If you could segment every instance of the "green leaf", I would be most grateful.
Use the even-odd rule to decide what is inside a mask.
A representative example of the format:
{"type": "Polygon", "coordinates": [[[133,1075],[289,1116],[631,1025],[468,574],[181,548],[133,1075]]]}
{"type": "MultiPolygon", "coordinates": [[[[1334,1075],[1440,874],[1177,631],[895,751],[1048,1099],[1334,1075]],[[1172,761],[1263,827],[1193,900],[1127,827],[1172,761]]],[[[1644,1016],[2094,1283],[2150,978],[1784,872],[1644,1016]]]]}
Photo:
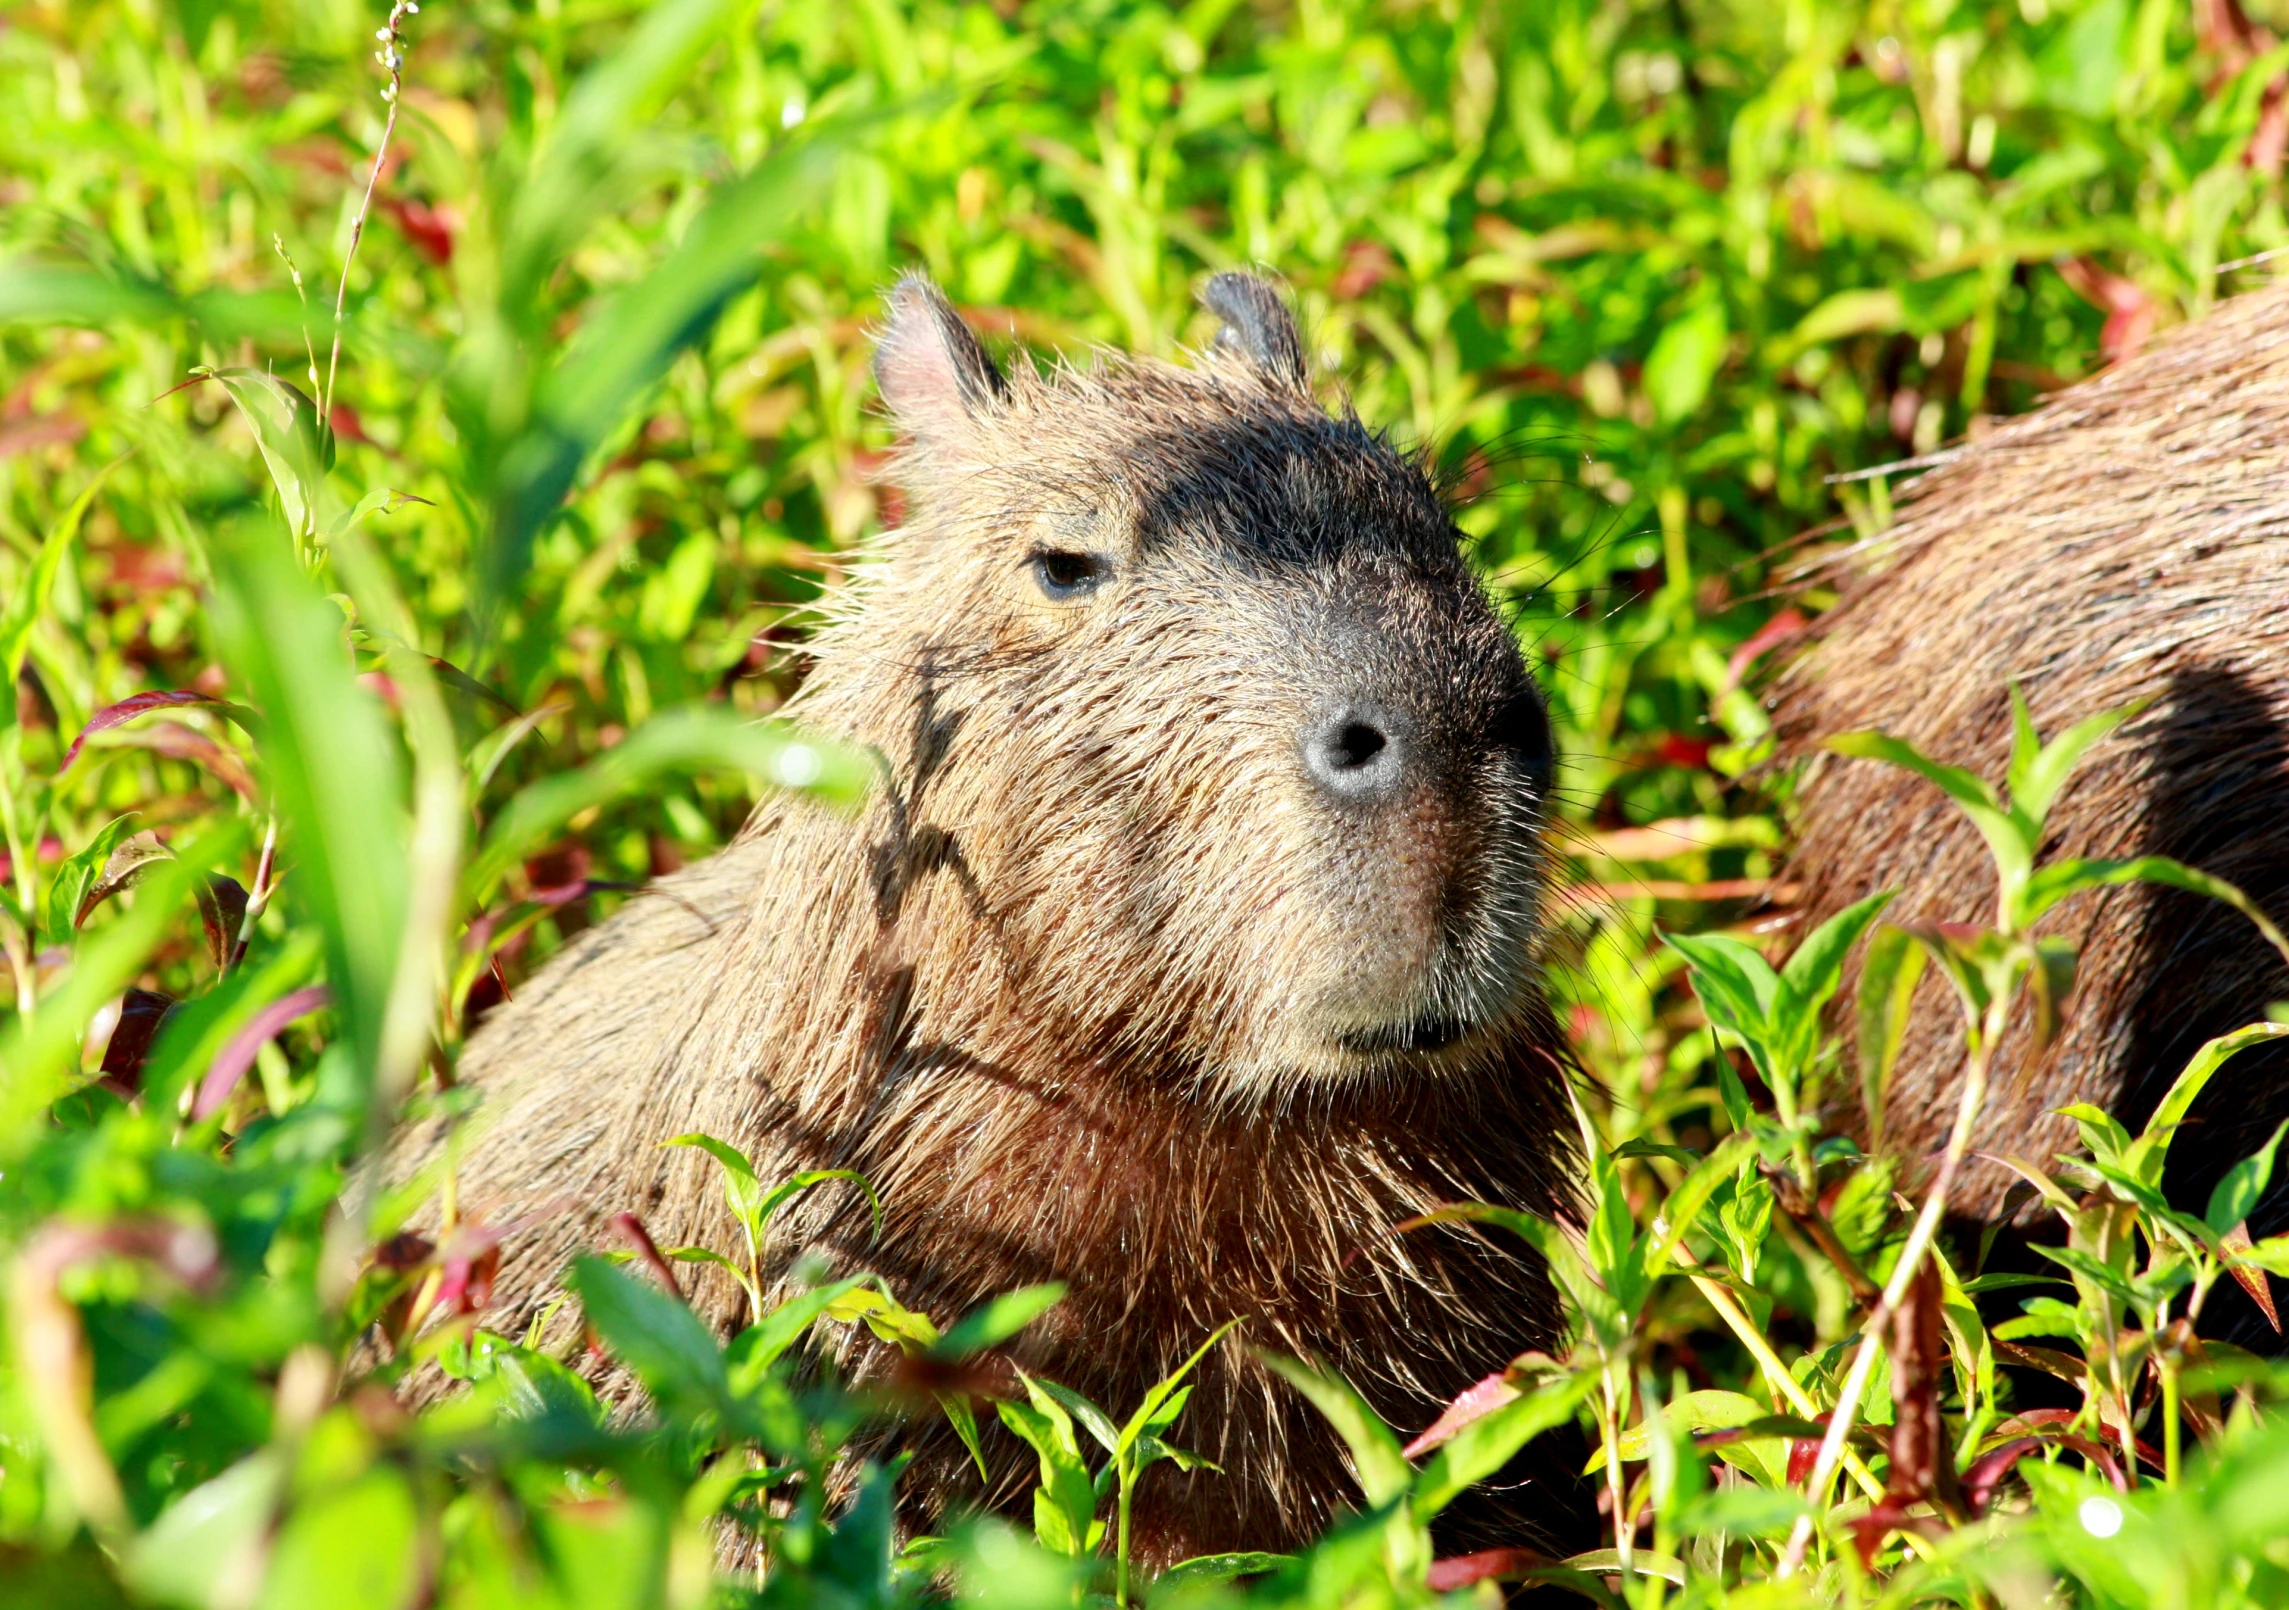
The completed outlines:
{"type": "Polygon", "coordinates": [[[1103,1410],[1080,1393],[1053,1381],[1029,1378],[1029,1387],[1037,1387],[1041,1392],[1054,1399],[1080,1427],[1088,1432],[1092,1440],[1108,1453],[1117,1452],[1120,1442],[1120,1433],[1103,1410]]]}
{"type": "Polygon", "coordinates": [[[2028,975],[2033,1016],[2032,1053],[2038,1056],[2049,1047],[2059,1032],[2077,975],[2078,953],[2074,940],[2058,935],[2035,936],[2031,944],[2033,964],[2028,975]]]}
{"type": "Polygon", "coordinates": [[[156,327],[180,320],[191,323],[218,348],[246,340],[299,342],[304,318],[296,297],[283,290],[244,292],[213,289],[184,296],[158,280],[19,260],[0,265],[0,323],[98,325],[125,322],[156,327]]]}
{"type": "Polygon", "coordinates": [[[243,824],[233,819],[179,849],[144,880],[126,914],[78,946],[71,969],[28,1016],[18,1015],[0,1041],[0,1157],[12,1156],[49,1105],[87,1082],[79,1068],[82,1033],[101,1005],[133,982],[210,869],[243,844],[243,824]]]}
{"type": "Polygon", "coordinates": [[[1818,927],[1799,944],[1780,971],[1781,983],[1807,1005],[1815,1008],[1825,1003],[1840,986],[1844,963],[1851,948],[1898,892],[1885,890],[1846,907],[1818,927]]]}
{"type": "Polygon", "coordinates": [[[975,1308],[947,1329],[931,1352],[946,1360],[962,1360],[1008,1340],[1065,1297],[1068,1288],[1062,1282],[1046,1282],[1002,1294],[975,1308]]]}
{"type": "Polygon", "coordinates": [[[177,1498],[128,1546],[122,1562],[124,1578],[139,1594],[164,1603],[199,1606],[217,1604],[270,1530],[287,1485],[288,1469],[276,1449],[264,1447],[177,1498]]]}
{"type": "Polygon", "coordinates": [[[1647,1255],[1644,1272],[1650,1280],[1670,1273],[1674,1252],[1697,1222],[1708,1201],[1755,1147],[1753,1136],[1737,1132],[1718,1145],[1670,1192],[1660,1212],[1662,1226],[1647,1255]]]}
{"type": "Polygon", "coordinates": [[[1094,1546],[1096,1487],[1081,1458],[1073,1423],[1065,1407],[1038,1380],[1019,1372],[1028,1395],[1028,1402],[1002,1401],[996,1407],[1004,1424],[1036,1450],[1040,1468],[1040,1484],[1033,1498],[1036,1537],[1046,1549],[1072,1557],[1088,1552],[1094,1546]]]}
{"type": "Polygon", "coordinates": [[[757,722],[719,705],[695,705],[662,712],[581,769],[527,785],[497,815],[464,880],[471,905],[483,905],[512,865],[582,811],[635,794],[671,772],[721,769],[745,771],[774,785],[844,807],[856,805],[876,778],[875,763],[863,752],[800,732],[781,722],[757,722]]]}
{"type": "Polygon", "coordinates": [[[584,1256],[575,1260],[569,1282],[582,1302],[585,1315],[605,1344],[628,1366],[662,1404],[687,1410],[721,1406],[730,1398],[725,1359],[709,1331],[685,1303],[599,1257],[584,1256]]]}
{"type": "Polygon", "coordinates": [[[1416,1520],[1427,1523],[1465,1490],[1497,1472],[1532,1439],[1571,1420],[1577,1407],[1597,1383],[1596,1373],[1585,1370],[1517,1399],[1473,1420],[1435,1451],[1414,1482],[1412,1508],[1416,1520]]]}
{"type": "Polygon", "coordinates": [[[17,714],[14,691],[22,672],[35,626],[47,610],[65,558],[91,504],[107,478],[125,459],[125,455],[103,466],[90,477],[43,540],[26,575],[0,611],[0,673],[4,673],[9,696],[0,700],[0,732],[16,724],[17,714]]]}
{"type": "Polygon", "coordinates": [[[749,1235],[751,1245],[760,1245],[763,1228],[760,1207],[763,1191],[751,1160],[739,1149],[713,1136],[693,1132],[674,1136],[660,1144],[666,1146],[699,1148],[715,1158],[723,1169],[726,1198],[732,1211],[749,1235]]]}
{"type": "Polygon", "coordinates": [[[874,1236],[879,1237],[882,1220],[881,1203],[869,1182],[860,1173],[845,1169],[826,1169],[800,1172],[777,1185],[764,1195],[757,1207],[758,1222],[766,1225],[779,1209],[795,1197],[825,1184],[845,1183],[857,1186],[869,1206],[874,1236]]]}
{"type": "Polygon", "coordinates": [[[1235,1318],[1218,1327],[1174,1370],[1157,1382],[1147,1391],[1116,1439],[1116,1452],[1125,1455],[1140,1436],[1161,1431],[1174,1422],[1185,1380],[1211,1349],[1241,1321],[1235,1318]]]}
{"type": "Polygon", "coordinates": [[[2277,1152],[2285,1132],[2289,1132],[2289,1120],[2284,1120],[2261,1149],[2231,1168],[2214,1189],[2203,1217],[2206,1225],[2222,1236],[2245,1222],[2263,1196],[2270,1183],[2277,1152]]]}
{"type": "Polygon", "coordinates": [[[1237,1552],[1192,1557],[1177,1563],[1154,1580],[1155,1591],[1165,1592],[1186,1583],[1225,1583],[1241,1576],[1267,1574],[1295,1562],[1295,1555],[1261,1552],[1237,1552]]]}
{"type": "Polygon", "coordinates": [[[2014,721],[2014,750],[2008,777],[2011,806],[2038,836],[2055,798],[2092,748],[2124,723],[2143,711],[2152,700],[2141,700],[2099,713],[2076,724],[2047,745],[2039,745],[2023,699],[2015,685],[2011,693],[2014,721]]]}
{"type": "Polygon", "coordinates": [[[959,1393],[942,1393],[937,1396],[937,1400],[949,1424],[968,1453],[981,1481],[992,1479],[983,1451],[975,1412],[969,1401],[959,1393]]]}
{"type": "MultiPolygon", "coordinates": [[[[2135,1304],[2136,1292],[2122,1273],[2080,1249],[2037,1245],[2033,1248],[2039,1254],[2058,1263],[2124,1305],[2135,1304]]],[[[2041,1298],[2029,1302],[2030,1312],[2041,1298]]]]}
{"type": "Polygon", "coordinates": [[[2150,1186],[2159,1186],[2171,1140],[2211,1078],[2229,1058],[2253,1045],[2289,1036],[2289,1024],[2268,1023],[2253,1024],[2211,1040],[2199,1049],[2162,1098],[2138,1139],[2127,1148],[2124,1160],[2129,1172],[2150,1186]]]}
{"type": "Polygon", "coordinates": [[[258,1602],[261,1610],[400,1610],[410,1601],[422,1569],[419,1514],[407,1475],[391,1463],[378,1463],[350,1482],[302,1501],[292,1511],[272,1551],[258,1602]]]}
{"type": "Polygon", "coordinates": [[[1648,355],[1642,371],[1642,384],[1661,424],[1674,426],[1696,413],[1707,399],[1713,381],[1724,361],[1728,332],[1725,303],[1712,289],[1699,296],[1679,318],[1664,328],[1648,355]]]}
{"type": "Polygon", "coordinates": [[[70,946],[78,929],[81,907],[119,843],[130,834],[136,819],[132,814],[115,818],[98,831],[86,846],[59,865],[51,880],[42,932],[43,943],[53,946],[70,946]]]}
{"type": "Polygon", "coordinates": [[[1258,1355],[1267,1368],[1301,1392],[1329,1422],[1350,1453],[1353,1470],[1370,1507],[1379,1508],[1409,1492],[1415,1474],[1403,1456],[1398,1438],[1347,1382],[1287,1357],[1262,1351],[1258,1355]]]}
{"type": "Polygon", "coordinates": [[[1634,1310],[1644,1287],[1643,1249],[1630,1196],[1610,1155],[1594,1155],[1590,1160],[1589,1194],[1591,1211],[1582,1249],[1590,1267],[1623,1308],[1634,1310]]]}
{"type": "MultiPolygon", "coordinates": [[[[639,282],[624,289],[582,330],[568,354],[537,384],[530,427],[506,446],[497,470],[493,532],[479,563],[482,610],[489,614],[512,597],[536,536],[574,483],[584,462],[679,353],[711,327],[725,305],[762,272],[766,245],[787,235],[806,210],[828,190],[853,127],[848,122],[818,124],[780,146],[738,179],[719,187],[686,230],[678,248],[639,282]]],[[[508,249],[510,285],[537,279],[554,267],[556,243],[568,244],[595,184],[593,169],[600,158],[617,158],[620,136],[604,133],[668,84],[658,72],[680,73],[680,64],[737,7],[722,0],[672,0],[653,9],[634,39],[581,81],[558,123],[550,157],[520,191],[508,249]]]]}
{"type": "Polygon", "coordinates": [[[1665,938],[1685,958],[1693,987],[1712,1025],[1732,1035],[1747,1052],[1768,1087],[1778,1088],[1784,1076],[1776,1050],[1787,1042],[1787,1024],[1778,1021],[1777,1001],[1781,988],[1779,976],[1755,949],[1726,935],[1686,935],[1671,933],[1665,938]]]}
{"type": "Polygon", "coordinates": [[[691,78],[701,56],[745,8],[741,0],[673,0],[651,8],[638,27],[573,84],[548,132],[547,143],[515,189],[502,256],[505,295],[516,300],[530,299],[612,193],[605,176],[623,160],[628,146],[644,138],[661,109],[691,78]]]}
{"type": "Polygon", "coordinates": [[[1701,979],[1707,978],[1717,999],[1711,1001],[1704,995],[1704,1004],[1723,1010],[1727,1027],[1735,1027],[1745,1034],[1762,1027],[1770,1019],[1779,987],[1779,976],[1757,949],[1726,934],[1700,935],[1670,934],[1667,941],[1685,957],[1694,977],[1697,993],[1701,979]]]}
{"type": "Polygon", "coordinates": [[[1967,1032],[1976,1037],[1990,1004],[2013,993],[2024,970],[2033,961],[2034,953],[2030,946],[1995,930],[1950,926],[1912,927],[1907,930],[1941,967],[1956,989],[1965,1013],[1967,1032]]]}
{"type": "Polygon", "coordinates": [[[2096,119],[2113,111],[2126,64],[2131,57],[2126,37],[2133,25],[2129,0],[2093,0],[2059,30],[2036,59],[2030,82],[2044,101],[2065,111],[2096,119]]]}
{"type": "Polygon", "coordinates": [[[248,519],[224,526],[211,542],[216,586],[209,613],[225,662],[265,716],[262,762],[281,821],[282,852],[294,868],[290,888],[296,901],[318,918],[326,937],[328,977],[354,1067],[370,1070],[381,1066],[384,1026],[405,924],[410,880],[404,782],[398,747],[376,699],[357,684],[343,637],[344,618],[296,563],[283,531],[270,519],[248,519]]]}
{"type": "Polygon", "coordinates": [[[315,403],[294,385],[268,372],[247,368],[201,368],[192,372],[220,381],[252,429],[259,451],[277,494],[285,522],[298,541],[315,535],[327,460],[327,443],[316,416],[315,403]]]}
{"type": "Polygon", "coordinates": [[[1909,1023],[1914,994],[1926,966],[1927,954],[1905,930],[1889,926],[1878,929],[1868,943],[1856,994],[1857,1048],[1862,1103],[1872,1144],[1881,1147],[1888,1104],[1888,1088],[1909,1023]]]}
{"type": "Polygon", "coordinates": [[[558,1360],[523,1347],[503,1347],[492,1355],[491,1403],[500,1415],[531,1420],[554,1419],[602,1430],[608,1415],[587,1383],[558,1360]]]}
{"type": "Polygon", "coordinates": [[[1906,316],[1902,295],[1896,288],[1843,290],[1832,294],[1812,309],[1781,342],[1776,343],[1770,354],[1771,361],[1783,365],[1808,348],[1854,335],[1894,331],[1903,328],[1906,316]]]}
{"type": "Polygon", "coordinates": [[[2022,923],[2030,923],[2067,896],[2093,888],[2143,882],[2178,888],[2222,901],[2249,919],[2283,958],[2289,963],[2289,939],[2253,901],[2232,883],[2164,856],[2146,856],[2124,859],[2082,859],[2055,861],[2036,871],[2026,885],[2021,903],[2022,923]]]}
{"type": "Polygon", "coordinates": [[[2121,1166],[2130,1152],[2131,1139],[2124,1127],[2111,1115],[2088,1103],[2076,1103],[2056,1110],[2077,1123],[2085,1145],[2102,1164],[2121,1166]]]}
{"type": "Polygon", "coordinates": [[[1990,784],[1970,771],[1934,761],[1904,741],[1879,731],[1864,731],[1831,738],[1824,746],[1839,754],[1881,761],[1913,772],[1938,786],[1969,817],[1986,841],[1998,870],[2006,912],[2028,879],[2040,836],[2031,836],[2011,814],[1990,784]]]}

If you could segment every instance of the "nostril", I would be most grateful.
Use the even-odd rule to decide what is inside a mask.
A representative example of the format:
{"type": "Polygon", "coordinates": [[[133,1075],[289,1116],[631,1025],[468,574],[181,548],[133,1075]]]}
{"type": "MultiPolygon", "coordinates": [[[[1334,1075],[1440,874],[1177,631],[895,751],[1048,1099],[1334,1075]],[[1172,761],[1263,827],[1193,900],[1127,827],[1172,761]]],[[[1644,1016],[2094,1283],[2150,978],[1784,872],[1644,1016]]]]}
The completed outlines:
{"type": "Polygon", "coordinates": [[[1323,789],[1339,798],[1360,802],[1388,795],[1402,786],[1408,734],[1381,710],[1353,705],[1338,710],[1306,729],[1302,754],[1308,771],[1323,789]]]}
{"type": "Polygon", "coordinates": [[[1341,724],[1328,747],[1327,760],[1332,769],[1339,771],[1355,771],[1369,766],[1387,747],[1387,738],[1378,728],[1365,722],[1355,721],[1341,724]]]}

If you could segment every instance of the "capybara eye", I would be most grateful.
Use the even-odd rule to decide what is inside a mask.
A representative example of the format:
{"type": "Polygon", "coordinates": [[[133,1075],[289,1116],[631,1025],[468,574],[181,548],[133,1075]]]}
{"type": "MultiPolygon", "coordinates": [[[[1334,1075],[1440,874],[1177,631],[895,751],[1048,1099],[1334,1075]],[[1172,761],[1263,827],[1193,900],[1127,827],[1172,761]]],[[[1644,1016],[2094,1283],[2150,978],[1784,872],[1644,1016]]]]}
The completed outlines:
{"type": "Polygon", "coordinates": [[[1052,600],[1067,601],[1088,595],[1109,579],[1111,567],[1105,559],[1095,554],[1057,550],[1042,550],[1032,556],[1033,575],[1042,592],[1052,600]]]}

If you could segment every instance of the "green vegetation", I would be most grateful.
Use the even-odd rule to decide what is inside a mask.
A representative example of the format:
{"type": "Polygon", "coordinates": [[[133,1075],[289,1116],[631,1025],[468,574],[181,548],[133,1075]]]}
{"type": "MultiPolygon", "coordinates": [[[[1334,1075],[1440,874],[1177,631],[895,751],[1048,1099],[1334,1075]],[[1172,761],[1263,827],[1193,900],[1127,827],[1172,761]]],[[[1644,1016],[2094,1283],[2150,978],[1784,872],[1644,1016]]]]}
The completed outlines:
{"type": "MultiPolygon", "coordinates": [[[[1929,958],[1956,984],[1975,1064],[2008,1013],[2053,1011],[2065,958],[2024,931],[2041,905],[2108,878],[2202,879],[2182,867],[2036,866],[2042,814],[2097,728],[2022,748],[2004,792],[1870,736],[1860,751],[1923,771],[1982,822],[2012,890],[1991,932],[1905,936],[1869,901],[1793,949],[1729,926],[1768,885],[1787,803],[1742,782],[1766,737],[1755,664],[1821,596],[1778,601],[1807,531],[1870,535],[1889,517],[1887,476],[1840,480],[1975,430],[2235,288],[2236,262],[2282,245],[2289,50],[2227,0],[1402,3],[927,4],[596,0],[363,11],[340,0],[22,0],[0,26],[0,661],[6,1007],[0,1010],[0,1604],[391,1607],[1084,1602],[1417,1603],[1535,1577],[1610,1603],[2264,1605],[2289,1599],[2289,1441],[2271,1368],[2195,1337],[2215,1283],[2289,1271],[2289,1249],[2238,1233],[2275,1164],[2270,1146],[2190,1216],[2155,1194],[2176,1103],[2140,1138],[2084,1113],[2088,1157],[2029,1169],[2071,1232],[2060,1273],[1990,1331],[1971,1299],[2007,1283],[1931,1235],[1934,1202],[1816,1124],[1821,1088],[1881,1090],[1908,986],[1929,958]],[[567,1297],[649,1394],[647,1415],[613,1420],[560,1360],[448,1319],[479,1305],[496,1245],[479,1226],[434,1248],[390,1239],[410,1209],[369,1163],[404,1108],[444,1106],[464,1023],[632,882],[721,844],[764,785],[853,799],[868,763],[771,724],[821,594],[894,510],[865,364],[880,289],[917,262],[990,332],[1077,355],[1094,342],[1169,354],[1206,334],[1190,290],[1206,270],[1262,262],[1288,277],[1322,360],[1368,418],[1433,451],[1550,690],[1566,762],[1559,982],[1587,1066],[1594,1213],[1580,1243],[1517,1219],[1560,1271],[1577,1321],[1571,1357],[1514,1364],[1411,1449],[1336,1380],[1288,1371],[1353,1445],[1362,1510],[1302,1558],[1232,1557],[1146,1583],[1125,1556],[1134,1484],[1183,1479],[1183,1384],[1102,1409],[1041,1381],[1020,1401],[862,1399],[787,1362],[812,1326],[867,1325],[948,1379],[1056,1297],[1026,1291],[967,1316],[913,1314],[861,1281],[800,1297],[722,1346],[665,1290],[674,1254],[751,1269],[779,1196],[729,1149],[722,1243],[576,1266],[567,1297]],[[1041,1455],[1032,1538],[993,1521],[894,1551],[890,1469],[829,1483],[839,1453],[883,1416],[940,1413],[1041,1455]],[[1579,1415],[1594,1431],[1614,1548],[1559,1565],[1519,1551],[1435,1560],[1429,1518],[1528,1439],[1579,1415]],[[385,1392],[411,1348],[473,1388],[416,1420],[385,1392]],[[1855,944],[1874,980],[1848,1053],[1821,1016],[1855,944]],[[2018,1408],[2027,1370],[2059,1375],[2068,1409],[2018,1408]],[[400,1344],[381,1371],[355,1342],[374,1323],[400,1344]]],[[[2180,1086],[2191,1092],[2266,1024],[2212,1046],[2180,1086]]]]}

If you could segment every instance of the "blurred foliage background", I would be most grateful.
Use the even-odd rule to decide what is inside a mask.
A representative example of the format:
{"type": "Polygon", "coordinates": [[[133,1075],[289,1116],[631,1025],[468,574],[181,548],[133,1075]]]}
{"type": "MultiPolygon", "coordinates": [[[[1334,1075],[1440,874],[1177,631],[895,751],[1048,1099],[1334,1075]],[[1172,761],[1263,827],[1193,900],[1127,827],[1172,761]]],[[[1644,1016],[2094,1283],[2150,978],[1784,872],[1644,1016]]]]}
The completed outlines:
{"type": "MultiPolygon", "coordinates": [[[[1551,695],[1563,758],[1560,983],[1613,1138],[1706,1110],[1676,959],[1653,926],[1756,928],[1785,913],[1786,784],[1759,771],[1758,663],[1824,602],[1810,562],[1881,529],[1901,464],[2022,408],[2265,272],[2263,254],[2288,243],[2289,16],[2236,0],[1201,0],[1155,3],[440,1],[384,14],[342,0],[18,0],[0,16],[0,649],[20,668],[0,745],[15,1054],[43,1045],[27,1021],[73,986],[77,920],[57,920],[56,887],[85,894],[128,815],[255,890],[257,976],[206,1020],[202,1056],[269,996],[328,974],[350,997],[261,1052],[231,1121],[325,1103],[331,1023],[387,1062],[386,959],[361,961],[345,913],[359,897],[394,923],[422,857],[405,846],[403,756],[333,782],[365,789],[393,847],[360,886],[355,848],[263,907],[262,796],[230,715],[209,703],[146,706],[75,743],[97,714],[156,691],[274,704],[294,690],[306,601],[228,534],[286,517],[303,558],[360,623],[358,717],[399,710],[474,747],[464,779],[475,821],[612,751],[657,712],[768,714],[799,679],[819,598],[896,513],[868,348],[882,290],[908,265],[927,267],[1003,355],[1083,361],[1094,346],[1175,354],[1207,334],[1192,288],[1213,270],[1261,264],[1286,278],[1333,397],[1438,464],[1551,695]],[[380,564],[363,579],[334,574],[330,534],[356,526],[380,564]],[[443,694],[390,646],[416,640],[443,694]]],[[[661,768],[640,789],[592,789],[497,839],[475,902],[515,899],[498,979],[510,985],[615,886],[670,868],[722,842],[744,818],[762,762],[661,768]]],[[[253,1184],[265,1230],[300,1223],[308,1313],[264,1332],[244,1315],[246,1369],[269,1371],[319,1329],[321,1211],[341,1176],[284,1161],[253,1184]]],[[[85,1158],[9,1170],[9,1236],[74,1210],[165,1198],[163,1125],[127,1150],[146,1172],[91,1186],[85,1158]]],[[[133,1504],[151,1512],[272,1432],[259,1393],[233,1395],[134,1479],[133,1504]]],[[[196,925],[120,940],[67,1004],[132,982],[187,995],[214,971],[196,925]]],[[[117,1458],[205,1387],[146,1385],[102,1432],[117,1458]]],[[[125,931],[144,898],[66,913],[125,931]]],[[[499,984],[462,977],[444,1034],[499,984]]],[[[38,1529],[0,1480],[0,1535],[38,1529]]]]}

